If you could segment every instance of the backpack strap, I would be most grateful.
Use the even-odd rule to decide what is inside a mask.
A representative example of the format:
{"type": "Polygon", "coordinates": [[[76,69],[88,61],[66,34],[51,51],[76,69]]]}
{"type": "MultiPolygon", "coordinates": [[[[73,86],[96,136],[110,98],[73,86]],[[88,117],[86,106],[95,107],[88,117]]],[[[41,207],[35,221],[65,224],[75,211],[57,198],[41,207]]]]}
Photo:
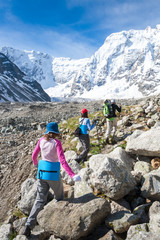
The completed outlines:
{"type": "Polygon", "coordinates": [[[85,118],[84,118],[78,123],[81,125],[82,125],[85,118]]]}

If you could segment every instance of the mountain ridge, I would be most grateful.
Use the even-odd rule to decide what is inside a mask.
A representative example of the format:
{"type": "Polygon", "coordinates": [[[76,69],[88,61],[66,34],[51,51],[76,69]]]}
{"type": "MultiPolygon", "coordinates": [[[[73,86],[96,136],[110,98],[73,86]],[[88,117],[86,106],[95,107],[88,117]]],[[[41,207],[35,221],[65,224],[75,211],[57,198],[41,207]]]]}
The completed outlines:
{"type": "Polygon", "coordinates": [[[48,54],[32,51],[24,51],[16,50],[12,48],[2,47],[1,52],[7,56],[12,61],[29,77],[39,82],[48,95],[53,98],[85,98],[92,99],[113,98],[117,99],[124,98],[140,98],[160,93],[160,72],[159,68],[160,62],[159,40],[160,36],[160,25],[157,25],[155,29],[148,27],[144,30],[132,30],[113,33],[107,37],[103,45],[89,58],[79,59],[75,60],[68,58],[57,58],[53,57],[48,54]]]}
{"type": "Polygon", "coordinates": [[[41,101],[46,101],[51,102],[50,98],[47,94],[42,88],[40,84],[36,81],[30,81],[30,79],[14,64],[7,58],[4,54],[0,53],[0,102],[13,101],[13,102],[20,101],[24,102],[41,101]]]}

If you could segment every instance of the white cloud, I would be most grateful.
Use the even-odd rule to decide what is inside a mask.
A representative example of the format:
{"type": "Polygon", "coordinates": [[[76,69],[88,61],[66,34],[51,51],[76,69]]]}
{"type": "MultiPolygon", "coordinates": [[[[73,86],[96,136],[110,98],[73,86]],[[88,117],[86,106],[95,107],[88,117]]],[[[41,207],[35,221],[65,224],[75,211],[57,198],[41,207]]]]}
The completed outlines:
{"type": "Polygon", "coordinates": [[[84,58],[89,57],[96,51],[99,46],[98,40],[101,39],[101,45],[109,33],[132,29],[143,29],[148,26],[154,27],[160,22],[159,9],[159,0],[149,1],[151,0],[127,0],[123,1],[115,0],[66,0],[66,2],[68,9],[76,7],[83,7],[83,13],[79,22],[73,22],[73,24],[68,26],[61,25],[61,28],[47,28],[26,24],[20,21],[17,17],[13,15],[9,4],[12,0],[0,0],[0,11],[3,7],[5,11],[3,22],[7,22],[4,26],[0,21],[0,46],[10,46],[19,49],[33,50],[37,51],[46,52],[56,57],[84,58]],[[77,24],[80,28],[81,24],[89,27],[75,31],[77,24]],[[99,35],[95,36],[95,31],[99,35]]]}
{"type": "Polygon", "coordinates": [[[0,7],[2,7],[4,11],[3,12],[4,17],[3,22],[0,22],[0,47],[4,46],[8,46],[23,50],[32,50],[44,52],[48,53],[55,57],[85,58],[89,57],[97,50],[90,39],[84,36],[77,31],[71,29],[71,26],[65,26],[61,25],[61,29],[49,27],[41,27],[41,26],[24,23],[16,16],[12,12],[9,4],[10,0],[6,0],[6,4],[1,2],[0,7]]]}
{"type": "Polygon", "coordinates": [[[22,25],[21,23],[23,31],[14,29],[10,26],[6,26],[0,29],[0,46],[8,46],[23,50],[32,50],[44,52],[48,53],[55,57],[62,57],[79,58],[83,58],[90,57],[97,49],[90,43],[88,39],[83,37],[76,32],[70,32],[66,34],[59,33],[52,30],[39,27],[30,26],[22,25]]]}
{"type": "Polygon", "coordinates": [[[155,1],[147,0],[124,0],[122,1],[116,0],[69,0],[67,1],[69,8],[80,6],[82,6],[84,11],[81,21],[81,23],[87,22],[94,25],[90,26],[90,31],[102,30],[102,31],[106,30],[106,38],[107,36],[107,32],[116,32],[124,30],[135,29],[143,29],[147,26],[155,27],[159,22],[160,17],[159,12],[159,0],[153,0],[155,1]]]}
{"type": "Polygon", "coordinates": [[[67,34],[64,34],[56,32],[49,30],[44,30],[41,36],[41,41],[45,42],[48,48],[53,50],[52,51],[53,56],[60,57],[82,58],[89,57],[93,54],[96,49],[95,48],[89,41],[88,39],[83,37],[79,34],[77,32],[71,31],[67,34]]]}

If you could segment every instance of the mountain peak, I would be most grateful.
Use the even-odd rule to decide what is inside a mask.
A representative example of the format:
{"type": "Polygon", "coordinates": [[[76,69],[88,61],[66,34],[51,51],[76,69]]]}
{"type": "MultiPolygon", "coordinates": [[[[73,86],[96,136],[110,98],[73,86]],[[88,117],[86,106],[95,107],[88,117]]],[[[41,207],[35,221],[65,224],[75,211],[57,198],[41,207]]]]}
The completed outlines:
{"type": "Polygon", "coordinates": [[[75,60],[68,58],[53,58],[52,56],[38,52],[32,51],[25,51],[15,50],[12,48],[2,48],[2,52],[24,72],[28,78],[38,81],[45,90],[50,96],[55,98],[76,97],[96,99],[109,98],[138,98],[160,93],[160,72],[159,68],[160,60],[159,48],[160,30],[160,25],[158,24],[154,30],[149,26],[143,30],[131,30],[114,33],[107,37],[103,45],[89,58],[75,60]]]}
{"type": "Polygon", "coordinates": [[[28,80],[28,77],[13,63],[2,53],[0,53],[0,90],[1,88],[0,95],[0,102],[11,101],[15,102],[18,101],[24,102],[41,101],[50,101],[50,97],[46,94],[40,85],[37,81],[31,81],[31,79],[28,80]]]}

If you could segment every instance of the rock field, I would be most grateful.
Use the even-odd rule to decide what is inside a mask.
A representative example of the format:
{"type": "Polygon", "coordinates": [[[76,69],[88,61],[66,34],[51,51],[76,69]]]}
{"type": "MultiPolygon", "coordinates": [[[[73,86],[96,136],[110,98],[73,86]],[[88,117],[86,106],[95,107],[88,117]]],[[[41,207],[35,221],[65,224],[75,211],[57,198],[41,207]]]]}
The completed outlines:
{"type": "MultiPolygon", "coordinates": [[[[87,166],[91,174],[85,180],[88,186],[88,190],[84,190],[90,192],[89,186],[93,186],[95,192],[102,192],[115,202],[124,198],[130,205],[132,211],[138,204],[138,198],[144,205],[147,198],[149,201],[160,201],[157,187],[154,194],[150,192],[145,184],[150,178],[156,179],[160,177],[159,173],[152,171],[151,160],[154,158],[160,159],[160,147],[158,142],[160,137],[160,96],[137,100],[118,100],[118,104],[121,102],[124,111],[118,119],[118,124],[117,137],[119,140],[117,144],[104,146],[97,162],[99,165],[98,170],[94,164],[97,155],[90,156],[90,159],[83,170],[77,165],[73,163],[73,167],[83,172],[87,171],[87,166]],[[144,184],[141,188],[141,199],[139,196],[131,203],[126,196],[135,188],[139,188],[140,179],[143,173],[148,174],[144,179],[144,184]],[[101,181],[101,170],[102,166],[108,166],[108,170],[104,171],[106,185],[101,181]],[[124,182],[120,185],[117,185],[113,191],[113,187],[106,184],[108,178],[117,183],[124,182]],[[116,169],[117,164],[116,160],[111,161],[110,158],[117,159],[122,158],[123,162],[120,160],[118,164],[120,170],[116,169]],[[116,168],[113,175],[108,175],[108,171],[111,171],[116,168]],[[125,151],[120,150],[123,144],[125,151]],[[127,182],[122,181],[127,177],[127,182]],[[138,165],[139,162],[144,164],[138,165]],[[151,142],[147,141],[148,138],[151,142]],[[141,170],[135,170],[136,168],[141,170]]],[[[87,108],[91,114],[102,110],[103,101],[95,101],[91,102],[81,102],[43,103],[39,102],[35,103],[0,103],[0,129],[1,135],[0,142],[1,146],[0,151],[0,221],[3,223],[5,219],[12,215],[13,209],[21,199],[21,185],[28,179],[36,178],[36,168],[33,167],[31,156],[38,139],[44,134],[46,124],[51,121],[55,121],[61,123],[72,117],[79,116],[82,108],[87,108]]],[[[109,238],[96,238],[99,239],[110,239],[113,234],[116,240],[123,239],[134,240],[133,225],[139,223],[139,215],[135,216],[132,221],[127,220],[128,224],[120,228],[115,221],[109,238]],[[116,234],[120,234],[118,237],[116,234]]],[[[83,234],[77,229],[73,239],[95,239],[93,238],[83,238],[90,233],[90,228],[83,234]]],[[[105,222],[108,228],[116,215],[111,209],[112,214],[105,222]]],[[[62,143],[66,152],[70,150],[65,145],[65,141],[70,138],[69,133],[62,138],[62,143]]],[[[60,239],[65,239],[65,234],[69,237],[70,233],[65,231],[59,235],[60,239]]],[[[68,178],[62,170],[62,174],[66,184],[70,185],[68,178]]],[[[101,220],[97,218],[91,226],[95,228],[96,220],[97,224],[101,220]]],[[[43,227],[43,221],[41,218],[38,223],[43,227]]],[[[152,231],[146,234],[146,236],[152,237],[152,231]]],[[[127,213],[126,218],[129,219],[132,213],[127,213]]],[[[45,221],[45,213],[42,212],[42,217],[45,221]]],[[[97,202],[97,210],[99,205],[103,203],[97,202]]],[[[105,135],[105,125],[102,130],[105,135]]],[[[110,212],[108,206],[106,213],[110,212]]],[[[82,173],[83,177],[88,173],[82,173]]],[[[92,132],[91,137],[96,133],[92,132]]],[[[76,183],[74,192],[76,193],[76,183]]],[[[80,197],[79,192],[76,197],[80,197]]],[[[97,201],[90,199],[91,202],[97,201]]],[[[93,216],[95,215],[93,208],[93,216]]],[[[157,229],[155,231],[157,235],[157,229]]],[[[155,236],[154,240],[157,240],[155,236]]]]}

